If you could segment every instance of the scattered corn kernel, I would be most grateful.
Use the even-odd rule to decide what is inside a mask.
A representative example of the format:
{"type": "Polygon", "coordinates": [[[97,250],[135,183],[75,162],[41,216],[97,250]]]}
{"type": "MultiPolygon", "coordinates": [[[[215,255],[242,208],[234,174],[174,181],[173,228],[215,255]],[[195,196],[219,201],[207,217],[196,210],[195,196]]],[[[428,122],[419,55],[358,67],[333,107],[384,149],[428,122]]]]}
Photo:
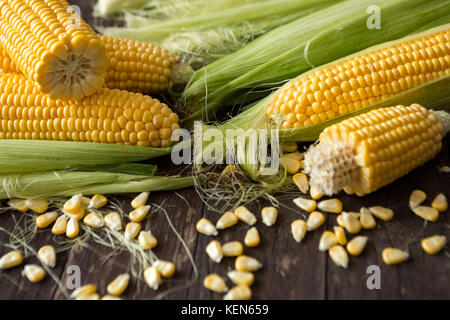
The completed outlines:
{"type": "Polygon", "coordinates": [[[346,245],[347,241],[347,240],[344,228],[339,226],[334,226],[334,233],[336,237],[338,244],[342,245],[346,245]]]}
{"type": "Polygon", "coordinates": [[[432,207],[424,206],[418,206],[414,208],[412,208],[412,210],[415,214],[423,219],[424,219],[431,222],[435,222],[438,220],[439,216],[439,211],[432,207]]]}
{"type": "Polygon", "coordinates": [[[290,158],[284,157],[281,163],[286,170],[289,174],[295,174],[301,170],[301,161],[290,158]]]}
{"type": "Polygon", "coordinates": [[[413,190],[409,198],[409,206],[412,208],[414,208],[418,206],[425,201],[427,197],[426,193],[421,190],[413,190]]]}
{"type": "Polygon", "coordinates": [[[63,206],[63,210],[68,213],[72,213],[72,214],[76,213],[81,206],[82,202],[82,196],[81,194],[77,194],[77,195],[72,196],[69,200],[65,202],[63,206]]]}
{"type": "Polygon", "coordinates": [[[376,223],[375,219],[372,215],[369,209],[362,207],[360,210],[360,218],[359,220],[363,229],[372,229],[376,227],[376,223]]]}
{"type": "Polygon", "coordinates": [[[345,224],[344,223],[342,214],[341,214],[337,216],[336,220],[338,224],[338,226],[343,227],[341,228],[345,228],[345,224]]]}
{"type": "Polygon", "coordinates": [[[304,220],[298,219],[296,220],[294,220],[291,224],[291,230],[294,240],[298,242],[299,243],[303,240],[306,234],[307,230],[307,224],[304,220]]]}
{"type": "Polygon", "coordinates": [[[360,232],[362,227],[361,224],[357,218],[352,214],[348,212],[344,212],[343,211],[342,216],[344,227],[348,232],[352,234],[356,234],[360,232]]]}
{"type": "Polygon", "coordinates": [[[12,199],[7,203],[9,207],[13,209],[18,211],[25,212],[29,210],[28,206],[27,205],[26,200],[20,199],[12,199]]]}
{"type": "Polygon", "coordinates": [[[138,208],[129,213],[129,219],[134,222],[140,222],[145,219],[149,212],[151,207],[148,205],[146,205],[138,208]]]}
{"type": "Polygon", "coordinates": [[[49,245],[45,245],[39,249],[37,256],[41,263],[52,268],[56,266],[56,261],[57,257],[56,256],[56,252],[53,246],[49,245]]]}
{"type": "Polygon", "coordinates": [[[131,205],[134,209],[137,209],[143,206],[145,206],[148,200],[150,193],[148,192],[142,192],[132,200],[131,205]]]}
{"type": "Polygon", "coordinates": [[[80,298],[82,297],[91,295],[96,293],[97,289],[95,285],[93,284],[87,284],[73,291],[71,295],[71,298],[80,298]]]}
{"type": "Polygon", "coordinates": [[[398,264],[408,259],[410,255],[406,252],[402,250],[394,248],[385,248],[382,252],[382,258],[385,263],[389,265],[393,265],[398,264]]]}
{"type": "Polygon", "coordinates": [[[71,213],[67,212],[68,211],[63,210],[64,214],[66,214],[69,218],[73,218],[72,217],[78,220],[84,219],[83,218],[85,214],[85,209],[81,207],[80,207],[76,209],[71,213]]]}
{"type": "Polygon", "coordinates": [[[127,224],[125,230],[125,239],[129,241],[131,241],[136,238],[141,230],[141,226],[139,223],[133,222],[131,222],[127,224]]]}
{"type": "Polygon", "coordinates": [[[85,209],[89,208],[89,207],[91,200],[90,198],[83,196],[81,198],[81,207],[85,209]]]}
{"type": "Polygon", "coordinates": [[[288,158],[292,159],[297,160],[299,161],[304,159],[304,153],[303,153],[296,151],[291,153],[287,153],[286,152],[285,157],[288,158]]]}
{"type": "Polygon", "coordinates": [[[347,186],[343,187],[344,192],[349,195],[353,195],[355,192],[354,188],[350,186],[347,186]]]}
{"type": "Polygon", "coordinates": [[[234,225],[238,222],[238,218],[235,216],[233,212],[229,211],[226,211],[217,222],[216,224],[216,228],[222,230],[230,227],[234,225]]]}
{"type": "Polygon", "coordinates": [[[51,211],[53,212],[48,212],[44,214],[42,214],[37,217],[36,218],[36,224],[38,227],[39,228],[45,228],[47,227],[57,219],[57,215],[58,215],[57,211],[51,211]]]}
{"type": "Polygon", "coordinates": [[[324,200],[318,203],[318,208],[323,211],[331,213],[335,213],[338,214],[342,212],[343,208],[342,202],[338,199],[334,198],[332,199],[330,199],[324,200]]]}
{"type": "Polygon", "coordinates": [[[130,276],[128,273],[123,273],[125,274],[121,274],[114,279],[107,287],[107,291],[109,295],[116,296],[121,296],[123,293],[127,288],[129,284],[130,276]]]}
{"type": "Polygon", "coordinates": [[[321,193],[317,191],[316,187],[312,186],[310,186],[310,195],[312,199],[317,200],[318,200],[323,197],[324,194],[321,193]]]}
{"type": "Polygon", "coordinates": [[[248,224],[249,225],[254,225],[257,221],[257,220],[253,213],[251,213],[245,206],[241,206],[237,208],[236,208],[234,212],[234,213],[239,220],[244,222],[248,224]]]}
{"type": "Polygon", "coordinates": [[[329,249],[329,255],[330,257],[336,265],[345,268],[347,268],[349,259],[346,250],[340,245],[335,245],[329,249]]]}
{"type": "Polygon", "coordinates": [[[0,258],[0,270],[3,270],[12,268],[17,266],[21,264],[23,260],[23,257],[21,253],[17,251],[10,251],[10,252],[4,255],[0,258]]]}
{"type": "Polygon", "coordinates": [[[324,224],[325,220],[325,218],[323,214],[317,211],[313,211],[315,212],[310,213],[306,222],[307,226],[307,231],[313,231],[317,229],[324,224]]]}
{"type": "Polygon", "coordinates": [[[223,252],[222,248],[220,244],[217,240],[213,240],[208,244],[206,248],[206,252],[212,261],[217,262],[215,263],[220,263],[223,257],[223,252]]]}
{"type": "Polygon", "coordinates": [[[311,212],[315,210],[317,206],[317,204],[315,200],[306,199],[301,197],[298,197],[293,200],[296,206],[307,212],[311,212]]]}
{"type": "Polygon", "coordinates": [[[229,290],[227,294],[224,296],[224,300],[250,300],[252,296],[252,294],[251,290],[248,286],[242,285],[238,285],[229,290]]]}
{"type": "Polygon", "coordinates": [[[27,199],[26,202],[26,206],[31,210],[37,213],[41,214],[46,212],[49,204],[47,200],[37,199],[27,199]]]}
{"type": "Polygon", "coordinates": [[[265,225],[269,227],[274,225],[276,222],[278,215],[278,210],[274,207],[264,207],[261,212],[262,217],[262,221],[265,225]]]}
{"type": "Polygon", "coordinates": [[[144,270],[144,279],[148,286],[154,290],[158,290],[160,283],[161,285],[161,277],[160,273],[156,267],[152,266],[148,267],[144,270]]]}
{"type": "Polygon", "coordinates": [[[203,283],[205,288],[218,293],[223,293],[229,290],[226,284],[224,279],[217,274],[213,273],[206,276],[203,283]]]}
{"type": "Polygon", "coordinates": [[[148,249],[152,249],[156,247],[158,243],[157,239],[156,239],[150,231],[141,231],[138,238],[139,243],[142,249],[146,250],[148,249]]]}
{"type": "Polygon", "coordinates": [[[324,231],[320,239],[319,244],[319,250],[322,251],[326,251],[330,249],[330,248],[334,246],[338,243],[336,237],[334,233],[330,231],[324,231]]]}
{"type": "Polygon", "coordinates": [[[70,217],[68,223],[67,222],[66,236],[71,239],[76,237],[78,236],[80,231],[79,228],[79,224],[77,219],[73,217],[70,217]]]}
{"type": "Polygon", "coordinates": [[[105,225],[109,227],[110,229],[115,230],[117,231],[122,229],[122,220],[118,212],[111,212],[104,217],[104,221],[105,225]]]}
{"type": "Polygon", "coordinates": [[[118,297],[110,295],[106,295],[102,297],[101,300],[123,300],[119,297],[118,297]]]}
{"type": "Polygon", "coordinates": [[[35,283],[41,282],[44,278],[46,274],[45,270],[40,266],[38,265],[33,264],[29,264],[24,266],[23,274],[30,282],[35,283]]]}
{"type": "Polygon", "coordinates": [[[196,226],[196,230],[200,233],[210,236],[212,235],[217,237],[218,233],[215,227],[209,220],[205,218],[201,218],[197,223],[196,226]]]}
{"type": "Polygon", "coordinates": [[[92,228],[99,228],[104,226],[104,222],[103,217],[98,214],[94,212],[92,212],[90,213],[84,217],[83,221],[84,223],[92,228]]]}
{"type": "Polygon", "coordinates": [[[448,208],[448,204],[446,196],[442,193],[441,193],[437,195],[432,202],[431,206],[440,212],[443,212],[447,210],[448,208]]]}
{"type": "Polygon", "coordinates": [[[168,261],[162,260],[157,260],[153,265],[159,272],[164,278],[169,278],[173,276],[176,270],[176,267],[174,263],[168,261]]]}
{"type": "Polygon", "coordinates": [[[76,298],[76,300],[100,300],[101,298],[99,294],[97,293],[92,293],[94,294],[90,294],[86,295],[76,298]]]}
{"type": "Polygon", "coordinates": [[[99,209],[103,207],[107,204],[108,200],[104,195],[99,194],[95,194],[91,199],[89,204],[89,208],[94,209],[99,209]]]}
{"type": "Polygon", "coordinates": [[[354,256],[359,256],[367,245],[368,238],[365,236],[357,236],[348,242],[346,247],[348,252],[349,253],[354,256]]]}
{"type": "Polygon", "coordinates": [[[229,164],[222,170],[221,175],[222,178],[228,179],[229,176],[235,172],[237,172],[240,170],[233,164],[229,164]]]}
{"type": "Polygon", "coordinates": [[[428,237],[421,240],[421,245],[424,251],[429,254],[433,255],[439,252],[446,244],[447,240],[445,236],[441,235],[433,235],[435,236],[428,237]]]}
{"type": "Polygon", "coordinates": [[[262,268],[262,264],[256,259],[245,255],[241,255],[236,258],[235,265],[235,269],[239,271],[255,272],[261,268],[262,268]]]}
{"type": "Polygon", "coordinates": [[[61,235],[66,233],[67,227],[67,217],[64,215],[60,215],[56,220],[52,228],[52,233],[56,235],[61,235]]]}
{"type": "Polygon", "coordinates": [[[309,190],[309,184],[308,177],[303,173],[296,173],[292,178],[292,179],[294,183],[299,189],[302,193],[306,194],[309,190]]]}
{"type": "Polygon", "coordinates": [[[230,241],[232,242],[225,243],[222,247],[223,255],[226,257],[240,256],[243,252],[244,249],[242,244],[238,241],[230,241]]]}
{"type": "Polygon", "coordinates": [[[379,206],[371,206],[373,207],[369,207],[369,210],[375,217],[384,221],[390,221],[394,217],[394,213],[391,209],[379,206]]]}
{"type": "Polygon", "coordinates": [[[244,242],[247,247],[255,247],[259,245],[260,243],[260,236],[256,227],[253,227],[248,230],[244,239],[244,242]]]}
{"type": "Polygon", "coordinates": [[[293,141],[287,141],[289,142],[284,142],[280,143],[280,147],[282,152],[287,153],[292,153],[297,151],[298,147],[297,142],[293,141]]]}
{"type": "Polygon", "coordinates": [[[254,277],[253,273],[249,272],[233,270],[227,273],[227,275],[232,282],[237,285],[244,285],[250,287],[254,282],[254,277]]]}

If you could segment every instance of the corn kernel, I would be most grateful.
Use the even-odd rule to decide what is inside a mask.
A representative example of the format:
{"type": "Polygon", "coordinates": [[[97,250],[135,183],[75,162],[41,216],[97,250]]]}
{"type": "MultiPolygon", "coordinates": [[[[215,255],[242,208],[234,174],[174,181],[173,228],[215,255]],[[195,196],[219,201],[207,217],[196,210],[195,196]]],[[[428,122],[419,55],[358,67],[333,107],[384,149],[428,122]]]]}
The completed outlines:
{"type": "Polygon", "coordinates": [[[339,214],[340,213],[342,212],[343,208],[342,202],[338,199],[335,198],[331,199],[324,200],[318,203],[318,209],[326,212],[339,214]]]}
{"type": "Polygon", "coordinates": [[[107,291],[109,295],[116,296],[121,296],[123,293],[127,288],[129,284],[130,276],[128,273],[123,273],[125,274],[121,274],[114,279],[107,287],[107,291]]]}
{"type": "Polygon", "coordinates": [[[369,207],[369,211],[377,218],[386,221],[390,221],[394,217],[394,213],[391,209],[379,206],[371,206],[373,207],[369,207]]]}
{"type": "Polygon", "coordinates": [[[93,284],[87,284],[85,285],[80,287],[72,292],[71,297],[71,298],[75,298],[75,299],[91,295],[96,293],[97,289],[95,285],[93,284]]]}
{"type": "Polygon", "coordinates": [[[64,215],[60,215],[56,220],[52,228],[52,233],[56,235],[61,235],[66,233],[67,227],[67,217],[64,215]]]}
{"type": "Polygon", "coordinates": [[[12,268],[18,266],[22,263],[23,259],[23,257],[21,253],[17,251],[10,251],[10,252],[4,255],[0,258],[0,270],[4,270],[12,268]]]}
{"type": "Polygon", "coordinates": [[[241,206],[237,208],[236,208],[234,212],[234,213],[239,220],[244,222],[248,224],[249,225],[254,225],[257,221],[257,220],[253,213],[251,213],[245,206],[241,206]]]}
{"type": "Polygon", "coordinates": [[[67,222],[66,236],[71,239],[76,237],[78,236],[80,231],[79,228],[79,224],[77,219],[73,217],[70,217],[68,223],[67,222]]]}
{"type": "Polygon", "coordinates": [[[63,210],[68,213],[75,214],[78,210],[80,207],[82,203],[82,196],[81,194],[77,194],[77,195],[72,196],[69,200],[65,202],[63,206],[63,210]]]}
{"type": "Polygon", "coordinates": [[[289,174],[295,174],[300,171],[302,166],[301,161],[290,158],[284,157],[281,163],[286,170],[289,174]]]}
{"type": "Polygon", "coordinates": [[[90,213],[84,217],[83,221],[84,223],[92,228],[99,228],[104,226],[104,222],[103,217],[98,214],[94,212],[92,212],[90,213]]]}
{"type": "Polygon", "coordinates": [[[217,220],[216,227],[217,229],[222,230],[230,227],[234,225],[238,222],[238,218],[235,216],[233,212],[229,211],[228,211],[224,213],[218,221],[217,220]]]}
{"type": "Polygon", "coordinates": [[[81,198],[81,205],[80,205],[83,209],[87,209],[89,207],[91,200],[90,198],[83,196],[81,198]]]}
{"type": "Polygon", "coordinates": [[[229,290],[223,278],[218,275],[219,274],[213,273],[215,274],[210,274],[206,276],[203,283],[205,288],[218,293],[223,293],[229,290]]]}
{"type": "Polygon", "coordinates": [[[99,209],[103,207],[107,204],[108,199],[103,195],[99,194],[95,194],[91,199],[89,203],[89,208],[94,209],[99,209]]]}
{"type": "Polygon", "coordinates": [[[141,229],[141,225],[139,223],[131,222],[127,224],[125,230],[125,239],[129,241],[131,241],[137,237],[141,229]]]}
{"type": "Polygon", "coordinates": [[[443,249],[446,244],[447,240],[445,236],[441,235],[433,235],[435,236],[428,237],[421,240],[421,245],[424,251],[429,254],[433,255],[437,253],[441,250],[443,249]]]}
{"type": "Polygon", "coordinates": [[[244,242],[247,247],[255,247],[259,245],[260,243],[260,236],[256,227],[253,227],[248,230],[244,239],[244,242]]]}
{"type": "Polygon", "coordinates": [[[408,259],[410,255],[406,252],[399,249],[393,248],[385,248],[382,252],[382,258],[385,263],[389,265],[393,265],[398,264],[408,259]]]}
{"type": "Polygon", "coordinates": [[[244,285],[238,285],[229,290],[227,294],[224,296],[224,300],[250,300],[252,296],[252,293],[250,288],[244,285]]]}
{"type": "Polygon", "coordinates": [[[53,246],[49,245],[45,245],[39,249],[37,256],[41,263],[52,268],[56,266],[56,252],[53,246]]]}
{"type": "Polygon", "coordinates": [[[242,254],[244,249],[242,244],[238,241],[233,241],[225,243],[222,247],[223,255],[226,257],[230,257],[239,256],[242,254]]]}
{"type": "Polygon", "coordinates": [[[49,204],[47,200],[37,199],[27,199],[26,201],[26,205],[28,208],[36,213],[37,213],[41,214],[46,212],[49,204]]]}
{"type": "Polygon", "coordinates": [[[316,187],[312,186],[310,186],[310,195],[312,199],[317,200],[318,200],[323,197],[324,194],[321,193],[317,191],[316,187]]]}
{"type": "Polygon", "coordinates": [[[101,300],[123,300],[119,297],[118,297],[110,295],[106,295],[102,297],[101,300]]]}
{"type": "Polygon", "coordinates": [[[338,244],[342,245],[346,245],[347,241],[346,235],[344,230],[345,229],[339,226],[334,226],[334,233],[336,237],[338,244]]]}
{"type": "Polygon", "coordinates": [[[336,265],[345,268],[347,268],[348,264],[348,255],[344,248],[340,245],[335,245],[329,249],[329,255],[330,257],[336,265]]]}
{"type": "Polygon", "coordinates": [[[262,217],[262,221],[265,225],[269,227],[274,225],[276,222],[278,215],[278,210],[274,207],[264,207],[261,212],[262,217]]]}
{"type": "Polygon", "coordinates": [[[307,224],[304,220],[298,219],[291,223],[291,230],[294,240],[299,243],[303,240],[306,234],[307,230],[307,224]]]}
{"type": "Polygon", "coordinates": [[[292,178],[292,180],[302,193],[306,194],[309,190],[309,184],[308,177],[303,173],[296,173],[292,178]]]}
{"type": "Polygon", "coordinates": [[[372,229],[376,227],[376,223],[375,219],[372,215],[369,209],[362,207],[360,210],[360,218],[359,220],[363,229],[372,229]]]}
{"type": "Polygon", "coordinates": [[[343,212],[342,214],[343,224],[344,222],[344,227],[349,233],[354,234],[359,233],[361,230],[361,224],[357,218],[351,213],[347,212],[343,212]]]}
{"type": "Polygon", "coordinates": [[[306,222],[307,226],[307,231],[313,231],[317,229],[324,224],[325,220],[325,218],[323,214],[317,211],[313,211],[315,212],[310,213],[306,222]]]}
{"type": "Polygon", "coordinates": [[[366,236],[357,236],[348,242],[346,247],[348,252],[349,253],[354,256],[359,256],[362,252],[366,246],[368,239],[366,236]]]}
{"type": "Polygon", "coordinates": [[[148,205],[146,205],[138,208],[129,213],[129,219],[134,222],[140,222],[145,219],[145,218],[148,214],[150,210],[150,206],[148,205]]]}
{"type": "Polygon", "coordinates": [[[288,153],[292,153],[297,151],[298,147],[297,142],[293,141],[289,141],[287,142],[281,142],[280,144],[280,148],[282,152],[288,153]]]}
{"type": "Polygon", "coordinates": [[[40,266],[38,265],[33,264],[29,264],[24,266],[23,274],[30,282],[35,283],[41,282],[44,278],[46,274],[45,270],[40,266]]]}
{"type": "Polygon", "coordinates": [[[415,214],[423,219],[431,222],[435,222],[438,220],[439,216],[439,211],[432,207],[424,206],[418,206],[412,209],[415,214]]]}
{"type": "Polygon", "coordinates": [[[160,273],[156,267],[152,266],[148,267],[144,270],[144,279],[148,286],[154,290],[158,290],[159,286],[161,283],[161,277],[160,273]]]}
{"type": "Polygon", "coordinates": [[[106,226],[113,230],[115,230],[117,231],[122,229],[122,220],[118,212],[111,212],[104,217],[104,222],[106,226]]]}
{"type": "Polygon", "coordinates": [[[217,237],[218,233],[215,227],[209,220],[205,218],[201,218],[197,223],[196,226],[196,230],[200,233],[210,236],[212,235],[217,237]]]}
{"type": "Polygon", "coordinates": [[[440,212],[443,212],[447,210],[448,208],[448,204],[446,196],[442,193],[441,193],[437,195],[432,202],[431,206],[440,212]]]}
{"type": "Polygon", "coordinates": [[[228,164],[222,171],[220,176],[224,179],[229,179],[229,176],[236,172],[240,171],[239,170],[234,164],[228,164]]]}
{"type": "Polygon", "coordinates": [[[156,247],[158,243],[157,239],[156,239],[150,231],[141,231],[138,238],[139,243],[142,249],[146,250],[148,249],[152,249],[156,247]]]}
{"type": "Polygon", "coordinates": [[[217,240],[213,240],[208,244],[206,248],[206,252],[212,261],[217,262],[215,263],[220,263],[223,257],[223,252],[222,248],[220,244],[217,240]]]}
{"type": "Polygon", "coordinates": [[[235,265],[235,269],[239,271],[255,272],[261,268],[262,268],[262,264],[257,260],[254,258],[247,256],[243,255],[236,257],[235,265]]]}
{"type": "Polygon", "coordinates": [[[344,223],[342,214],[341,214],[336,217],[336,221],[340,227],[345,228],[345,224],[344,223]]]}
{"type": "Polygon", "coordinates": [[[132,200],[131,205],[134,209],[137,209],[143,206],[145,206],[148,200],[150,193],[148,192],[142,192],[132,200]]]}
{"type": "Polygon", "coordinates": [[[319,250],[322,251],[326,251],[337,244],[337,240],[335,236],[335,234],[330,231],[325,231],[322,235],[319,242],[319,250]]]}
{"type": "Polygon", "coordinates": [[[12,199],[7,203],[9,207],[13,209],[18,211],[25,212],[29,210],[28,206],[27,205],[26,200],[20,199],[12,199]]]}
{"type": "Polygon", "coordinates": [[[317,206],[316,201],[308,199],[302,198],[303,197],[298,197],[293,200],[296,206],[307,212],[311,212],[315,210],[317,206]]]}
{"type": "Polygon", "coordinates": [[[354,188],[350,186],[347,186],[343,187],[344,192],[349,195],[353,195],[355,192],[354,188]]]}
{"type": "Polygon", "coordinates": [[[414,208],[418,206],[425,201],[427,197],[426,193],[421,190],[413,190],[409,198],[409,204],[410,208],[414,208]]]}
{"type": "Polygon", "coordinates": [[[36,218],[36,224],[38,227],[39,228],[45,228],[47,227],[57,219],[57,211],[51,211],[53,212],[48,212],[44,214],[42,214],[37,217],[36,218]]]}
{"type": "Polygon", "coordinates": [[[237,285],[244,285],[250,287],[254,282],[254,277],[253,273],[249,272],[233,270],[227,273],[227,275],[232,282],[237,285]]]}
{"type": "Polygon", "coordinates": [[[63,210],[64,214],[68,216],[69,218],[73,218],[72,217],[78,220],[84,219],[83,218],[85,214],[85,209],[84,209],[81,207],[77,208],[79,209],[75,209],[72,213],[66,212],[68,211],[63,210]]]}
{"type": "Polygon", "coordinates": [[[303,153],[296,151],[297,152],[287,153],[286,152],[285,157],[288,158],[300,161],[304,159],[304,153],[303,153]]]}
{"type": "Polygon", "coordinates": [[[78,300],[87,300],[85,301],[92,300],[100,300],[101,298],[99,294],[98,293],[94,293],[92,294],[84,295],[77,298],[75,299],[78,300]]]}
{"type": "Polygon", "coordinates": [[[176,267],[174,263],[168,261],[162,260],[157,260],[153,265],[159,272],[164,278],[169,278],[173,276],[176,270],[176,267]]]}

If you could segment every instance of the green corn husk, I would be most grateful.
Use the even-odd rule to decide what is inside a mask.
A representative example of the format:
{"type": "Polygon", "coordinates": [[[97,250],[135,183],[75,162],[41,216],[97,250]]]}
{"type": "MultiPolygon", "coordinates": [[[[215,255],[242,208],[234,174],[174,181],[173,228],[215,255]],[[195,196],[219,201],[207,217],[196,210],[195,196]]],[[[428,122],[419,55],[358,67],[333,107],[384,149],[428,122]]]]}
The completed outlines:
{"type": "Polygon", "coordinates": [[[239,49],[255,38],[273,28],[282,25],[343,0],[254,0],[248,1],[226,0],[198,0],[188,2],[184,1],[167,4],[162,3],[158,8],[151,10],[144,9],[125,12],[124,19],[127,27],[114,27],[100,28],[104,34],[158,44],[181,56],[183,62],[190,64],[193,68],[197,69],[239,49]],[[182,14],[179,6],[187,12],[182,14]]]}
{"type": "Polygon", "coordinates": [[[153,148],[84,142],[23,140],[0,140],[0,174],[53,170],[74,168],[78,166],[96,166],[141,161],[169,154],[173,148],[153,148]]]}
{"type": "MultiPolygon", "coordinates": [[[[374,45],[399,38],[415,32],[424,25],[433,26],[440,25],[442,17],[447,17],[450,13],[450,0],[347,0],[277,28],[252,42],[242,49],[199,70],[192,76],[180,100],[185,107],[187,116],[182,124],[189,127],[194,120],[201,119],[206,121],[212,118],[218,109],[232,106],[238,101],[243,103],[254,96],[246,97],[247,92],[275,87],[280,83],[285,82],[311,69],[374,45]],[[381,29],[368,30],[366,23],[369,15],[365,9],[374,5],[381,9],[381,29]]],[[[268,92],[259,92],[264,96],[268,92]]]]}
{"type": "Polygon", "coordinates": [[[37,172],[18,174],[8,174],[0,175],[0,199],[23,198],[46,198],[71,196],[81,193],[85,195],[92,195],[97,193],[104,194],[115,194],[134,193],[148,191],[165,191],[185,188],[193,185],[194,181],[194,177],[184,177],[172,176],[168,177],[158,176],[146,176],[104,172],[62,171],[49,171],[47,172],[37,172]]]}

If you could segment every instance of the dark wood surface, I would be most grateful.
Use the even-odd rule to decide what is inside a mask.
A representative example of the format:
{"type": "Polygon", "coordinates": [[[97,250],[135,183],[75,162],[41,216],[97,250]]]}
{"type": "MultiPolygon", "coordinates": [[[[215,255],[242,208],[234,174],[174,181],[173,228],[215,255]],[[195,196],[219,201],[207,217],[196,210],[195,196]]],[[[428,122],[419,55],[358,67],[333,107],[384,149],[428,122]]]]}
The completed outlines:
{"type": "MultiPolygon", "coordinates": [[[[438,222],[426,224],[408,209],[407,202],[410,192],[417,187],[424,190],[430,199],[440,192],[450,196],[450,174],[439,172],[439,167],[450,164],[450,139],[446,137],[442,152],[433,160],[390,185],[370,195],[360,198],[343,194],[338,195],[347,211],[358,211],[361,206],[381,205],[392,208],[395,212],[395,219],[389,222],[378,221],[376,230],[361,232],[369,237],[368,246],[360,257],[351,257],[348,269],[337,268],[326,254],[318,250],[318,243],[322,232],[336,225],[336,215],[329,214],[325,223],[319,230],[309,233],[301,244],[295,243],[290,232],[290,222],[302,216],[290,200],[284,201],[279,209],[279,217],[275,226],[269,228],[261,223],[260,209],[267,204],[262,200],[248,207],[258,216],[257,227],[262,238],[261,245],[256,248],[245,248],[245,253],[259,259],[264,265],[263,269],[256,273],[256,281],[252,288],[255,299],[450,299],[449,280],[450,260],[445,250],[434,256],[427,255],[421,248],[418,240],[425,236],[444,233],[449,239],[449,221],[448,212],[441,214],[438,222]],[[386,266],[381,259],[381,250],[389,245],[409,250],[411,258],[407,262],[397,266],[386,266]],[[369,290],[365,284],[368,277],[367,268],[371,265],[378,265],[381,271],[381,289],[369,290]]],[[[163,214],[157,213],[145,221],[160,242],[154,253],[162,259],[173,261],[178,268],[174,278],[164,282],[159,291],[155,292],[134,278],[123,297],[129,299],[153,299],[159,293],[182,284],[193,283],[189,287],[170,294],[165,299],[221,299],[222,295],[211,292],[202,287],[203,279],[209,273],[216,272],[225,277],[227,271],[234,268],[234,258],[226,258],[219,264],[213,263],[205,253],[205,247],[212,238],[198,234],[195,230],[195,223],[202,217],[206,217],[215,223],[219,217],[218,213],[209,211],[192,187],[176,192],[156,192],[151,195],[151,204],[163,204],[176,228],[185,241],[198,269],[198,276],[194,271],[184,247],[177,239],[163,214]]],[[[105,294],[106,285],[120,273],[125,271],[129,256],[124,254],[102,263],[100,258],[106,256],[110,249],[92,243],[93,250],[87,250],[75,244],[70,250],[58,254],[58,262],[54,272],[65,284],[67,279],[67,267],[77,265],[81,268],[82,283],[95,283],[100,293],[105,294]]],[[[65,299],[64,294],[49,276],[40,284],[32,284],[21,275],[21,267],[0,272],[0,299],[65,299]]],[[[217,238],[221,243],[232,240],[243,241],[247,225],[240,223],[230,229],[222,231],[217,238]]],[[[48,229],[38,232],[32,244],[36,250],[45,244],[54,244],[57,248],[60,238],[53,236],[48,229]]],[[[88,22],[92,22],[91,6],[94,0],[69,1],[81,6],[83,16],[88,22]]],[[[0,215],[0,225],[9,230],[13,228],[13,216],[20,217],[19,213],[5,212],[0,215]]],[[[8,235],[0,231],[0,256],[10,250],[3,246],[10,241],[8,235]]],[[[126,208],[132,196],[121,197],[126,208]]],[[[36,257],[28,257],[25,263],[37,263],[36,257]]]]}

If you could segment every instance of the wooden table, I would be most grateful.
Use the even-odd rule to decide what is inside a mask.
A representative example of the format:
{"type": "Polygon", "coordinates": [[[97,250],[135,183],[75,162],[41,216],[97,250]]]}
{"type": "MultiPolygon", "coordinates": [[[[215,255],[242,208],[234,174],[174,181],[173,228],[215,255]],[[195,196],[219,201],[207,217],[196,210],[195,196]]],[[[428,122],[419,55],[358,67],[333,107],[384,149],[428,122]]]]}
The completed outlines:
{"type": "MultiPolygon", "coordinates": [[[[370,195],[360,198],[343,194],[338,195],[347,211],[358,211],[361,206],[383,205],[395,210],[395,218],[390,222],[379,221],[375,230],[361,232],[369,237],[369,244],[360,257],[351,257],[348,269],[338,268],[326,254],[318,250],[319,238],[324,230],[330,230],[336,223],[336,215],[329,214],[324,225],[317,231],[309,233],[301,244],[295,243],[290,232],[290,223],[301,216],[290,200],[282,201],[276,226],[269,228],[261,224],[260,209],[268,203],[261,201],[250,206],[259,219],[257,227],[263,240],[258,248],[245,248],[245,253],[259,259],[265,267],[256,274],[256,280],[253,288],[254,299],[450,299],[449,280],[450,261],[447,253],[443,251],[435,256],[428,255],[421,248],[418,240],[425,236],[444,233],[449,239],[449,219],[448,212],[441,214],[438,222],[426,224],[409,210],[407,203],[410,192],[417,187],[424,190],[430,198],[443,191],[450,198],[450,174],[440,172],[439,167],[450,164],[450,139],[446,138],[442,152],[433,160],[392,184],[370,195]],[[381,258],[382,249],[389,246],[410,250],[410,260],[398,266],[383,265],[381,258]],[[368,289],[366,282],[372,273],[366,271],[372,264],[380,267],[381,289],[368,289]]],[[[146,222],[159,240],[159,246],[153,250],[158,257],[175,262],[177,269],[176,276],[162,285],[157,293],[133,279],[124,296],[128,299],[152,299],[160,292],[191,281],[191,286],[168,295],[167,299],[222,299],[221,295],[205,290],[201,284],[207,274],[215,272],[225,277],[228,270],[233,269],[234,258],[226,258],[219,264],[213,263],[205,254],[205,247],[212,238],[196,233],[195,223],[203,216],[215,222],[219,218],[218,214],[207,209],[193,187],[176,192],[156,192],[151,195],[151,204],[163,204],[176,228],[183,238],[198,267],[198,277],[194,272],[185,249],[177,239],[163,214],[157,213],[146,222]],[[181,197],[188,199],[188,205],[181,197]]],[[[58,255],[58,262],[54,272],[66,283],[68,275],[67,268],[73,264],[81,268],[82,284],[94,282],[103,295],[108,283],[126,269],[116,264],[126,264],[129,257],[125,254],[102,263],[100,257],[108,254],[109,249],[93,244],[95,252],[84,249],[77,245],[58,255]]],[[[22,267],[0,273],[0,299],[64,299],[64,295],[49,276],[40,284],[32,284],[21,275],[22,267]]],[[[232,228],[221,232],[217,238],[221,243],[233,240],[243,241],[247,225],[240,223],[232,228]]],[[[36,250],[45,244],[55,244],[55,238],[48,229],[39,232],[31,244],[36,250]]],[[[79,0],[70,2],[80,5],[85,19],[92,23],[91,7],[93,0],[79,0]]],[[[7,212],[0,215],[0,225],[9,230],[13,227],[12,213],[7,212]]],[[[4,233],[0,233],[0,245],[8,242],[10,238],[4,233]]],[[[120,198],[127,207],[132,195],[120,198]]],[[[37,263],[37,258],[26,258],[26,263],[37,263]]],[[[0,246],[0,256],[10,249],[0,246]]],[[[171,159],[161,159],[156,162],[163,163],[171,159]]]]}

